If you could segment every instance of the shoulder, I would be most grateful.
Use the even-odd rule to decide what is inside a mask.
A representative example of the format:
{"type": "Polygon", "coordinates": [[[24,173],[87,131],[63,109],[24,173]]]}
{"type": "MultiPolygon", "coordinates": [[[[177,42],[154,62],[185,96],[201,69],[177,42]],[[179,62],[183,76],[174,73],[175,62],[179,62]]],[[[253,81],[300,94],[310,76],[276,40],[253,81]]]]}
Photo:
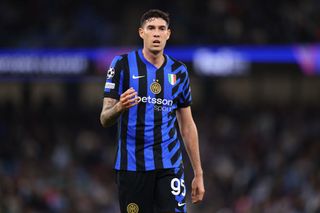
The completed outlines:
{"type": "Polygon", "coordinates": [[[113,58],[111,62],[110,67],[114,67],[118,66],[123,63],[123,62],[127,57],[128,54],[121,54],[123,55],[118,55],[113,58]]]}
{"type": "Polygon", "coordinates": [[[138,54],[138,50],[132,50],[128,52],[120,55],[115,56],[112,61],[111,64],[111,66],[122,65],[123,63],[125,66],[131,56],[132,59],[132,56],[136,56],[138,54]]]}
{"type": "Polygon", "coordinates": [[[183,72],[187,72],[188,71],[187,67],[184,63],[179,60],[176,59],[168,55],[166,55],[169,61],[169,63],[173,64],[172,65],[172,69],[174,70],[178,69],[183,72]]]}

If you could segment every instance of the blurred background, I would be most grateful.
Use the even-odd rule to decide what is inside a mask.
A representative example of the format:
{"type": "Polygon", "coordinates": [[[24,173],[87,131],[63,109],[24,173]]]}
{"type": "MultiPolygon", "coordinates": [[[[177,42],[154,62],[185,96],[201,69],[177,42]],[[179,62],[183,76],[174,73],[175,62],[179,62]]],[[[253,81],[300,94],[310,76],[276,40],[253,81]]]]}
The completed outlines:
{"type": "MultiPolygon", "coordinates": [[[[270,213],[295,212],[320,212],[320,110],[320,5],[318,0],[207,0],[203,1],[179,0],[146,1],[140,2],[129,1],[39,0],[1,0],[0,6],[0,212],[9,213],[115,213],[119,212],[116,187],[112,170],[115,154],[116,127],[104,129],[100,126],[99,117],[102,105],[104,83],[107,67],[114,56],[142,46],[137,31],[141,14],[149,8],[158,8],[170,13],[172,33],[166,53],[186,63],[190,73],[193,98],[193,115],[198,127],[206,188],[206,199],[199,205],[188,204],[189,213],[239,213],[262,212],[270,213]]],[[[190,190],[192,174],[190,163],[185,156],[187,186],[190,190]]]]}

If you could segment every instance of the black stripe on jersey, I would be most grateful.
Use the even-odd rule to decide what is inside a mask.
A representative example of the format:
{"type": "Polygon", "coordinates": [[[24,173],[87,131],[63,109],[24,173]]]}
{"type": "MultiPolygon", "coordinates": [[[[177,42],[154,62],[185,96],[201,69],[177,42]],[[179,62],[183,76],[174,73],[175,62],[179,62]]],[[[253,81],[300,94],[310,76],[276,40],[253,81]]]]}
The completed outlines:
{"type": "MultiPolygon", "coordinates": [[[[176,130],[176,128],[174,127],[172,127],[169,132],[169,137],[172,138],[174,137],[176,130]]],[[[172,120],[169,122],[172,123],[172,120]]]]}
{"type": "MultiPolygon", "coordinates": [[[[137,171],[145,170],[144,147],[144,142],[145,122],[146,104],[141,102],[137,106],[137,118],[136,127],[137,125],[136,132],[136,153],[135,151],[136,163],[137,163],[136,168],[137,171]]],[[[145,76],[144,78],[140,78],[139,80],[139,84],[138,93],[140,97],[147,97],[147,91],[148,85],[147,78],[148,80],[147,74],[147,70],[145,62],[144,64],[139,55],[137,51],[135,52],[136,56],[138,69],[138,75],[141,76],[145,76]]]]}
{"type": "MultiPolygon", "coordinates": [[[[117,92],[119,91],[120,81],[121,72],[124,72],[123,65],[124,62],[128,62],[123,59],[126,58],[126,59],[128,58],[124,56],[126,55],[121,55],[122,58],[116,63],[115,72],[120,72],[116,74],[115,75],[112,80],[112,83],[116,84],[115,85],[115,87],[113,91],[117,91],[117,92]]],[[[116,98],[119,99],[119,98],[120,97],[116,98]]],[[[118,93],[117,94],[118,96],[118,93]]]]}
{"type": "MultiPolygon", "coordinates": [[[[160,112],[155,110],[154,113],[154,141],[155,143],[162,142],[162,125],[161,127],[162,121],[162,111],[160,112]],[[161,123],[157,123],[157,121],[161,121],[161,123]]],[[[164,62],[164,66],[163,64],[156,72],[156,79],[161,86],[162,89],[160,93],[155,95],[156,99],[161,98],[159,99],[163,99],[164,97],[164,67],[165,63],[167,62],[164,62]]],[[[155,163],[155,168],[163,168],[162,153],[162,148],[161,144],[160,144],[153,146],[153,151],[155,163]]]]}
{"type": "Polygon", "coordinates": [[[180,67],[181,65],[182,67],[182,63],[178,61],[177,60],[170,57],[174,62],[171,67],[172,71],[174,71],[180,67]]]}
{"type": "Polygon", "coordinates": [[[185,100],[185,101],[189,101],[191,97],[191,93],[189,93],[185,100]]]}
{"type": "MultiPolygon", "coordinates": [[[[126,111],[120,116],[122,116],[121,123],[121,131],[120,135],[121,139],[121,149],[120,169],[123,170],[127,170],[128,161],[127,152],[127,147],[126,149],[127,143],[127,133],[128,125],[127,127],[129,115],[128,111],[126,111]]],[[[129,87],[130,73],[128,72],[124,72],[123,75],[123,86],[122,91],[126,91],[129,87]]],[[[127,56],[123,58],[123,65],[129,67],[128,60],[127,56]]],[[[123,69],[126,70],[130,70],[128,69],[123,69]]]]}
{"type": "Polygon", "coordinates": [[[176,153],[172,156],[171,161],[172,165],[174,165],[177,161],[179,158],[181,154],[181,150],[176,151],[178,152],[174,152],[176,153]]]}
{"type": "MultiPolygon", "coordinates": [[[[181,149],[181,148],[180,149],[171,157],[170,161],[171,160],[172,165],[174,165],[182,154],[181,149]]],[[[177,131],[177,140],[176,140],[177,142],[182,141],[183,141],[183,139],[181,135],[181,132],[179,131],[177,131]]],[[[175,128],[179,130],[179,125],[177,119],[174,124],[175,128]]],[[[175,144],[177,143],[175,142],[174,142],[175,144]]],[[[180,146],[181,147],[181,145],[180,143],[180,146]]]]}
{"type": "Polygon", "coordinates": [[[178,141],[178,139],[176,139],[176,140],[169,144],[168,147],[169,152],[171,152],[176,145],[178,141]]]}
{"type": "Polygon", "coordinates": [[[178,90],[181,83],[182,84],[184,81],[186,77],[186,73],[184,72],[185,73],[178,72],[176,76],[177,80],[180,79],[180,80],[179,84],[177,84],[173,87],[172,92],[173,96],[178,90]]]}
{"type": "Polygon", "coordinates": [[[119,59],[116,63],[114,68],[115,70],[115,75],[112,77],[111,82],[114,83],[115,86],[116,87],[108,92],[104,92],[104,97],[107,97],[119,100],[119,93],[118,95],[120,80],[121,73],[119,72],[123,72],[123,59],[124,55],[120,55],[121,59],[119,59]]]}
{"type": "MultiPolygon", "coordinates": [[[[174,117],[176,112],[175,110],[168,113],[169,118],[171,118],[169,121],[168,126],[167,124],[168,127],[172,125],[173,120],[174,122],[174,117]]],[[[171,138],[174,136],[170,136],[171,138]]],[[[175,101],[174,99],[173,101],[175,101]]],[[[176,101],[179,99],[175,98],[178,99],[176,101]]]]}

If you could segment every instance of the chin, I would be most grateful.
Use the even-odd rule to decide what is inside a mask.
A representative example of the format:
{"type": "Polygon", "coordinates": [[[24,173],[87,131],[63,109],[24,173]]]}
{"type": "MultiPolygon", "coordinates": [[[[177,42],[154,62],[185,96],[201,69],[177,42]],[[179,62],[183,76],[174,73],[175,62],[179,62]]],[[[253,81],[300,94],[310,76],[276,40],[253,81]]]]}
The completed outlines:
{"type": "Polygon", "coordinates": [[[160,47],[151,47],[150,50],[152,53],[158,53],[162,51],[163,51],[164,48],[159,46],[160,47]]]}

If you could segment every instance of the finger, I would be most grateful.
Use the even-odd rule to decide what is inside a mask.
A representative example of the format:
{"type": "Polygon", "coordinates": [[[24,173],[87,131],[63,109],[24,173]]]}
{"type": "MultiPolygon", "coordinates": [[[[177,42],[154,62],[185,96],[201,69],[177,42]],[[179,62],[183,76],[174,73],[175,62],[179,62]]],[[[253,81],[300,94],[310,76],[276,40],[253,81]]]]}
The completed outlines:
{"type": "Polygon", "coordinates": [[[134,93],[133,94],[128,96],[123,99],[121,100],[123,101],[121,101],[123,105],[128,105],[132,103],[130,102],[134,102],[138,100],[138,97],[136,95],[138,94],[134,93]]]}
{"type": "Polygon", "coordinates": [[[133,92],[128,94],[123,94],[123,95],[120,99],[120,101],[124,102],[123,103],[128,101],[129,99],[129,102],[131,98],[132,100],[137,94],[137,92],[133,92]]]}
{"type": "Polygon", "coordinates": [[[138,99],[135,99],[135,101],[129,103],[131,104],[127,107],[130,108],[138,104],[139,103],[138,99]]]}
{"type": "Polygon", "coordinates": [[[200,191],[199,196],[199,200],[202,201],[205,193],[205,190],[203,189],[201,190],[200,191]]]}
{"type": "Polygon", "coordinates": [[[136,92],[134,91],[130,91],[132,92],[124,93],[120,96],[120,100],[124,101],[129,98],[127,97],[130,96],[134,94],[136,94],[136,92]]]}
{"type": "Polygon", "coordinates": [[[196,195],[194,196],[193,203],[195,204],[199,203],[203,200],[204,194],[204,190],[198,189],[196,195]]]}
{"type": "Polygon", "coordinates": [[[132,88],[130,88],[124,92],[121,96],[125,96],[133,92],[135,92],[134,88],[130,87],[132,88]]]}
{"type": "Polygon", "coordinates": [[[197,199],[196,198],[196,188],[192,187],[191,197],[192,199],[192,203],[195,203],[197,199]]]}
{"type": "Polygon", "coordinates": [[[136,95],[132,97],[127,100],[127,101],[129,104],[138,103],[140,99],[139,99],[136,95]]]}
{"type": "Polygon", "coordinates": [[[194,187],[192,187],[192,192],[191,193],[192,197],[196,196],[196,188],[194,187]]]}
{"type": "Polygon", "coordinates": [[[131,87],[125,92],[132,93],[130,92],[135,92],[135,89],[132,87],[131,87]]]}
{"type": "Polygon", "coordinates": [[[192,203],[197,203],[198,201],[198,196],[196,192],[196,189],[193,195],[192,193],[192,203]]]}
{"type": "Polygon", "coordinates": [[[133,93],[128,94],[124,97],[123,98],[124,101],[132,99],[136,96],[137,96],[137,92],[133,92],[133,93]]]}
{"type": "Polygon", "coordinates": [[[125,107],[126,108],[130,108],[138,104],[139,102],[139,98],[137,97],[134,98],[127,101],[123,104],[125,107]]]}
{"type": "Polygon", "coordinates": [[[203,199],[204,194],[204,190],[202,190],[198,188],[196,188],[195,193],[193,197],[192,202],[195,204],[201,202],[203,199]]]}
{"type": "Polygon", "coordinates": [[[199,203],[199,198],[198,200],[197,196],[193,197],[192,198],[192,203],[195,204],[199,203]]]}

